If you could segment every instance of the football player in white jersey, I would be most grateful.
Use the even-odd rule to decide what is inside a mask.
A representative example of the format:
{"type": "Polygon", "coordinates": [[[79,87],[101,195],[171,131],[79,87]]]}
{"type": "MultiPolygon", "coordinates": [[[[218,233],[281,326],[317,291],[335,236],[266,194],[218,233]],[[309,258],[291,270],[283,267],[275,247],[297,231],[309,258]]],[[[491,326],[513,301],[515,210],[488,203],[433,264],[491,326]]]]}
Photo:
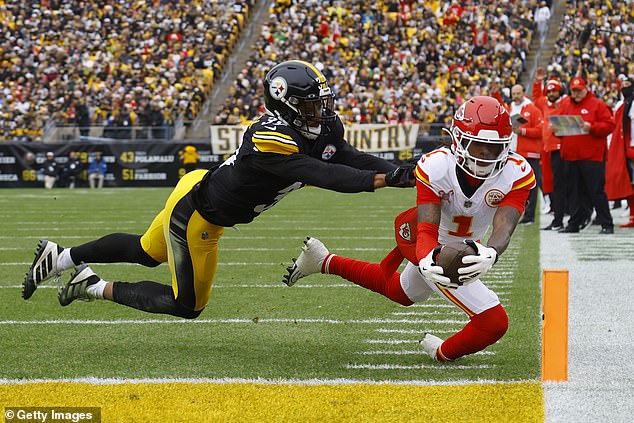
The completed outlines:
{"type": "Polygon", "coordinates": [[[530,166],[522,156],[509,151],[512,129],[508,111],[493,97],[477,96],[467,101],[455,112],[449,132],[452,140],[451,148],[441,147],[421,157],[415,170],[417,190],[416,206],[400,214],[395,221],[396,248],[385,257],[381,263],[370,263],[332,254],[318,239],[308,238],[299,257],[288,269],[283,281],[290,286],[301,278],[314,273],[335,274],[406,306],[425,301],[435,292],[465,312],[470,320],[464,328],[444,341],[428,333],[421,342],[424,351],[436,361],[454,360],[462,356],[475,353],[494,343],[504,335],[508,326],[508,317],[496,294],[485,286],[480,279],[490,270],[507,247],[524,209],[530,191],[535,185],[535,177],[530,166]],[[459,269],[460,281],[454,284],[433,261],[433,250],[439,245],[462,240],[473,240],[478,254],[463,257],[464,266],[459,269]],[[493,231],[486,244],[480,242],[490,225],[493,231]],[[402,273],[396,271],[404,258],[409,260],[402,273]]]}

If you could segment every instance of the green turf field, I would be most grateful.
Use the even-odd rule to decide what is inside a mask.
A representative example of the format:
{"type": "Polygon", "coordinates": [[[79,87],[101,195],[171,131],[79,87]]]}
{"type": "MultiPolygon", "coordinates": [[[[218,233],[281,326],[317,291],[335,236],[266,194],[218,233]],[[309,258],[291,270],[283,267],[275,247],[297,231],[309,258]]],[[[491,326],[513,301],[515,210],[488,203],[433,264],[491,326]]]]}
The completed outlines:
{"type": "MultiPolygon", "coordinates": [[[[112,232],[142,233],[163,204],[170,189],[144,189],[62,190],[4,190],[0,203],[0,253],[4,264],[0,269],[0,379],[48,379],[93,377],[106,378],[244,378],[248,379],[402,381],[537,380],[540,371],[539,244],[537,225],[518,228],[509,249],[484,282],[498,294],[510,317],[509,333],[498,343],[482,353],[447,364],[435,363],[421,352],[417,341],[428,331],[445,338],[463,326],[467,316],[435,295],[427,303],[404,307],[334,276],[314,275],[289,288],[280,282],[287,262],[298,253],[305,235],[319,237],[333,252],[365,260],[379,261],[393,246],[392,218],[414,203],[415,190],[384,189],[374,193],[340,194],[309,188],[290,195],[251,224],[227,230],[221,241],[220,262],[210,303],[198,320],[186,321],[167,316],[147,314],[108,302],[74,303],[64,309],[57,303],[56,290],[50,287],[40,288],[28,302],[20,297],[20,285],[29,266],[38,240],[46,238],[70,247],[112,232]]],[[[165,264],[153,270],[130,264],[94,265],[94,270],[106,280],[152,280],[169,283],[169,272],[165,264]]]]}

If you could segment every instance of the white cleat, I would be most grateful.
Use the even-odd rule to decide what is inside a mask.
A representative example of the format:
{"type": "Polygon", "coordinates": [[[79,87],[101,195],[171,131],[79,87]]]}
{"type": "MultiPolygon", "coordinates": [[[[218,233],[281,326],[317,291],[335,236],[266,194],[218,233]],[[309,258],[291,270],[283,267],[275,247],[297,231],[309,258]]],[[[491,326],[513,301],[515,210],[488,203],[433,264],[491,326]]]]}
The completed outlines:
{"type": "Polygon", "coordinates": [[[447,360],[445,358],[440,351],[440,347],[444,341],[440,338],[431,334],[427,333],[424,338],[420,342],[421,346],[427,355],[429,355],[433,360],[443,362],[447,360]]]}
{"type": "Polygon", "coordinates": [[[328,249],[320,240],[311,237],[307,237],[302,248],[302,252],[297,259],[293,259],[294,263],[285,270],[287,270],[287,274],[283,276],[283,281],[286,285],[291,286],[296,283],[299,279],[315,273],[321,273],[322,268],[324,261],[330,254],[328,249]]]}
{"type": "Polygon", "coordinates": [[[58,269],[57,264],[59,254],[63,251],[63,248],[54,242],[46,240],[41,240],[38,244],[35,254],[35,258],[28,272],[26,273],[23,285],[22,297],[26,300],[30,298],[41,283],[51,278],[61,276],[62,271],[58,269]]]}

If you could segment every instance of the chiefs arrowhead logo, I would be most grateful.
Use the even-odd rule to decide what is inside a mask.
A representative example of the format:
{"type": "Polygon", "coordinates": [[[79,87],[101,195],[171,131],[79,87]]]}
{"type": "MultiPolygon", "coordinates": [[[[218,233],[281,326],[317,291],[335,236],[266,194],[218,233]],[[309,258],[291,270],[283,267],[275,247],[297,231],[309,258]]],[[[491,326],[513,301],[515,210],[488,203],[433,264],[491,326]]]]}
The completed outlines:
{"type": "Polygon", "coordinates": [[[399,236],[400,236],[407,241],[411,241],[411,231],[409,223],[405,223],[401,224],[399,228],[399,236]]]}
{"type": "Polygon", "coordinates": [[[493,189],[489,191],[488,191],[485,196],[485,203],[490,207],[497,207],[504,198],[505,196],[503,192],[497,189],[493,189]]]}

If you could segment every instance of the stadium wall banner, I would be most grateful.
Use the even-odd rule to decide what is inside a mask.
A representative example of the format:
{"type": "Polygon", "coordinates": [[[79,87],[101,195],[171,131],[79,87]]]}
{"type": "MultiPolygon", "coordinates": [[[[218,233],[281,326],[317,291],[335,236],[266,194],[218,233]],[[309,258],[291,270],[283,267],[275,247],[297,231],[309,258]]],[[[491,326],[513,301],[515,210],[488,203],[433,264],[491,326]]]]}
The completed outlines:
{"type": "MultiPolygon", "coordinates": [[[[78,187],[87,187],[87,172],[90,161],[94,158],[96,152],[101,152],[108,167],[103,186],[127,186],[131,187],[150,186],[174,186],[186,172],[178,153],[187,145],[193,145],[201,156],[197,167],[205,169],[223,161],[226,157],[212,154],[208,140],[198,140],[187,144],[168,142],[125,142],[52,144],[7,142],[0,143],[0,188],[17,187],[43,187],[43,176],[40,170],[49,150],[55,153],[57,163],[62,170],[68,161],[68,156],[71,151],[77,152],[82,166],[78,187]]],[[[56,187],[65,187],[64,174],[60,171],[60,177],[56,183],[56,187]]]]}
{"type": "MultiPolygon", "coordinates": [[[[350,144],[363,151],[371,153],[377,153],[389,151],[396,151],[411,150],[415,147],[418,135],[419,124],[354,124],[346,126],[345,138],[350,144]]],[[[242,141],[242,137],[248,126],[236,125],[210,125],[212,153],[217,154],[231,154],[238,148],[242,141]]]]}

